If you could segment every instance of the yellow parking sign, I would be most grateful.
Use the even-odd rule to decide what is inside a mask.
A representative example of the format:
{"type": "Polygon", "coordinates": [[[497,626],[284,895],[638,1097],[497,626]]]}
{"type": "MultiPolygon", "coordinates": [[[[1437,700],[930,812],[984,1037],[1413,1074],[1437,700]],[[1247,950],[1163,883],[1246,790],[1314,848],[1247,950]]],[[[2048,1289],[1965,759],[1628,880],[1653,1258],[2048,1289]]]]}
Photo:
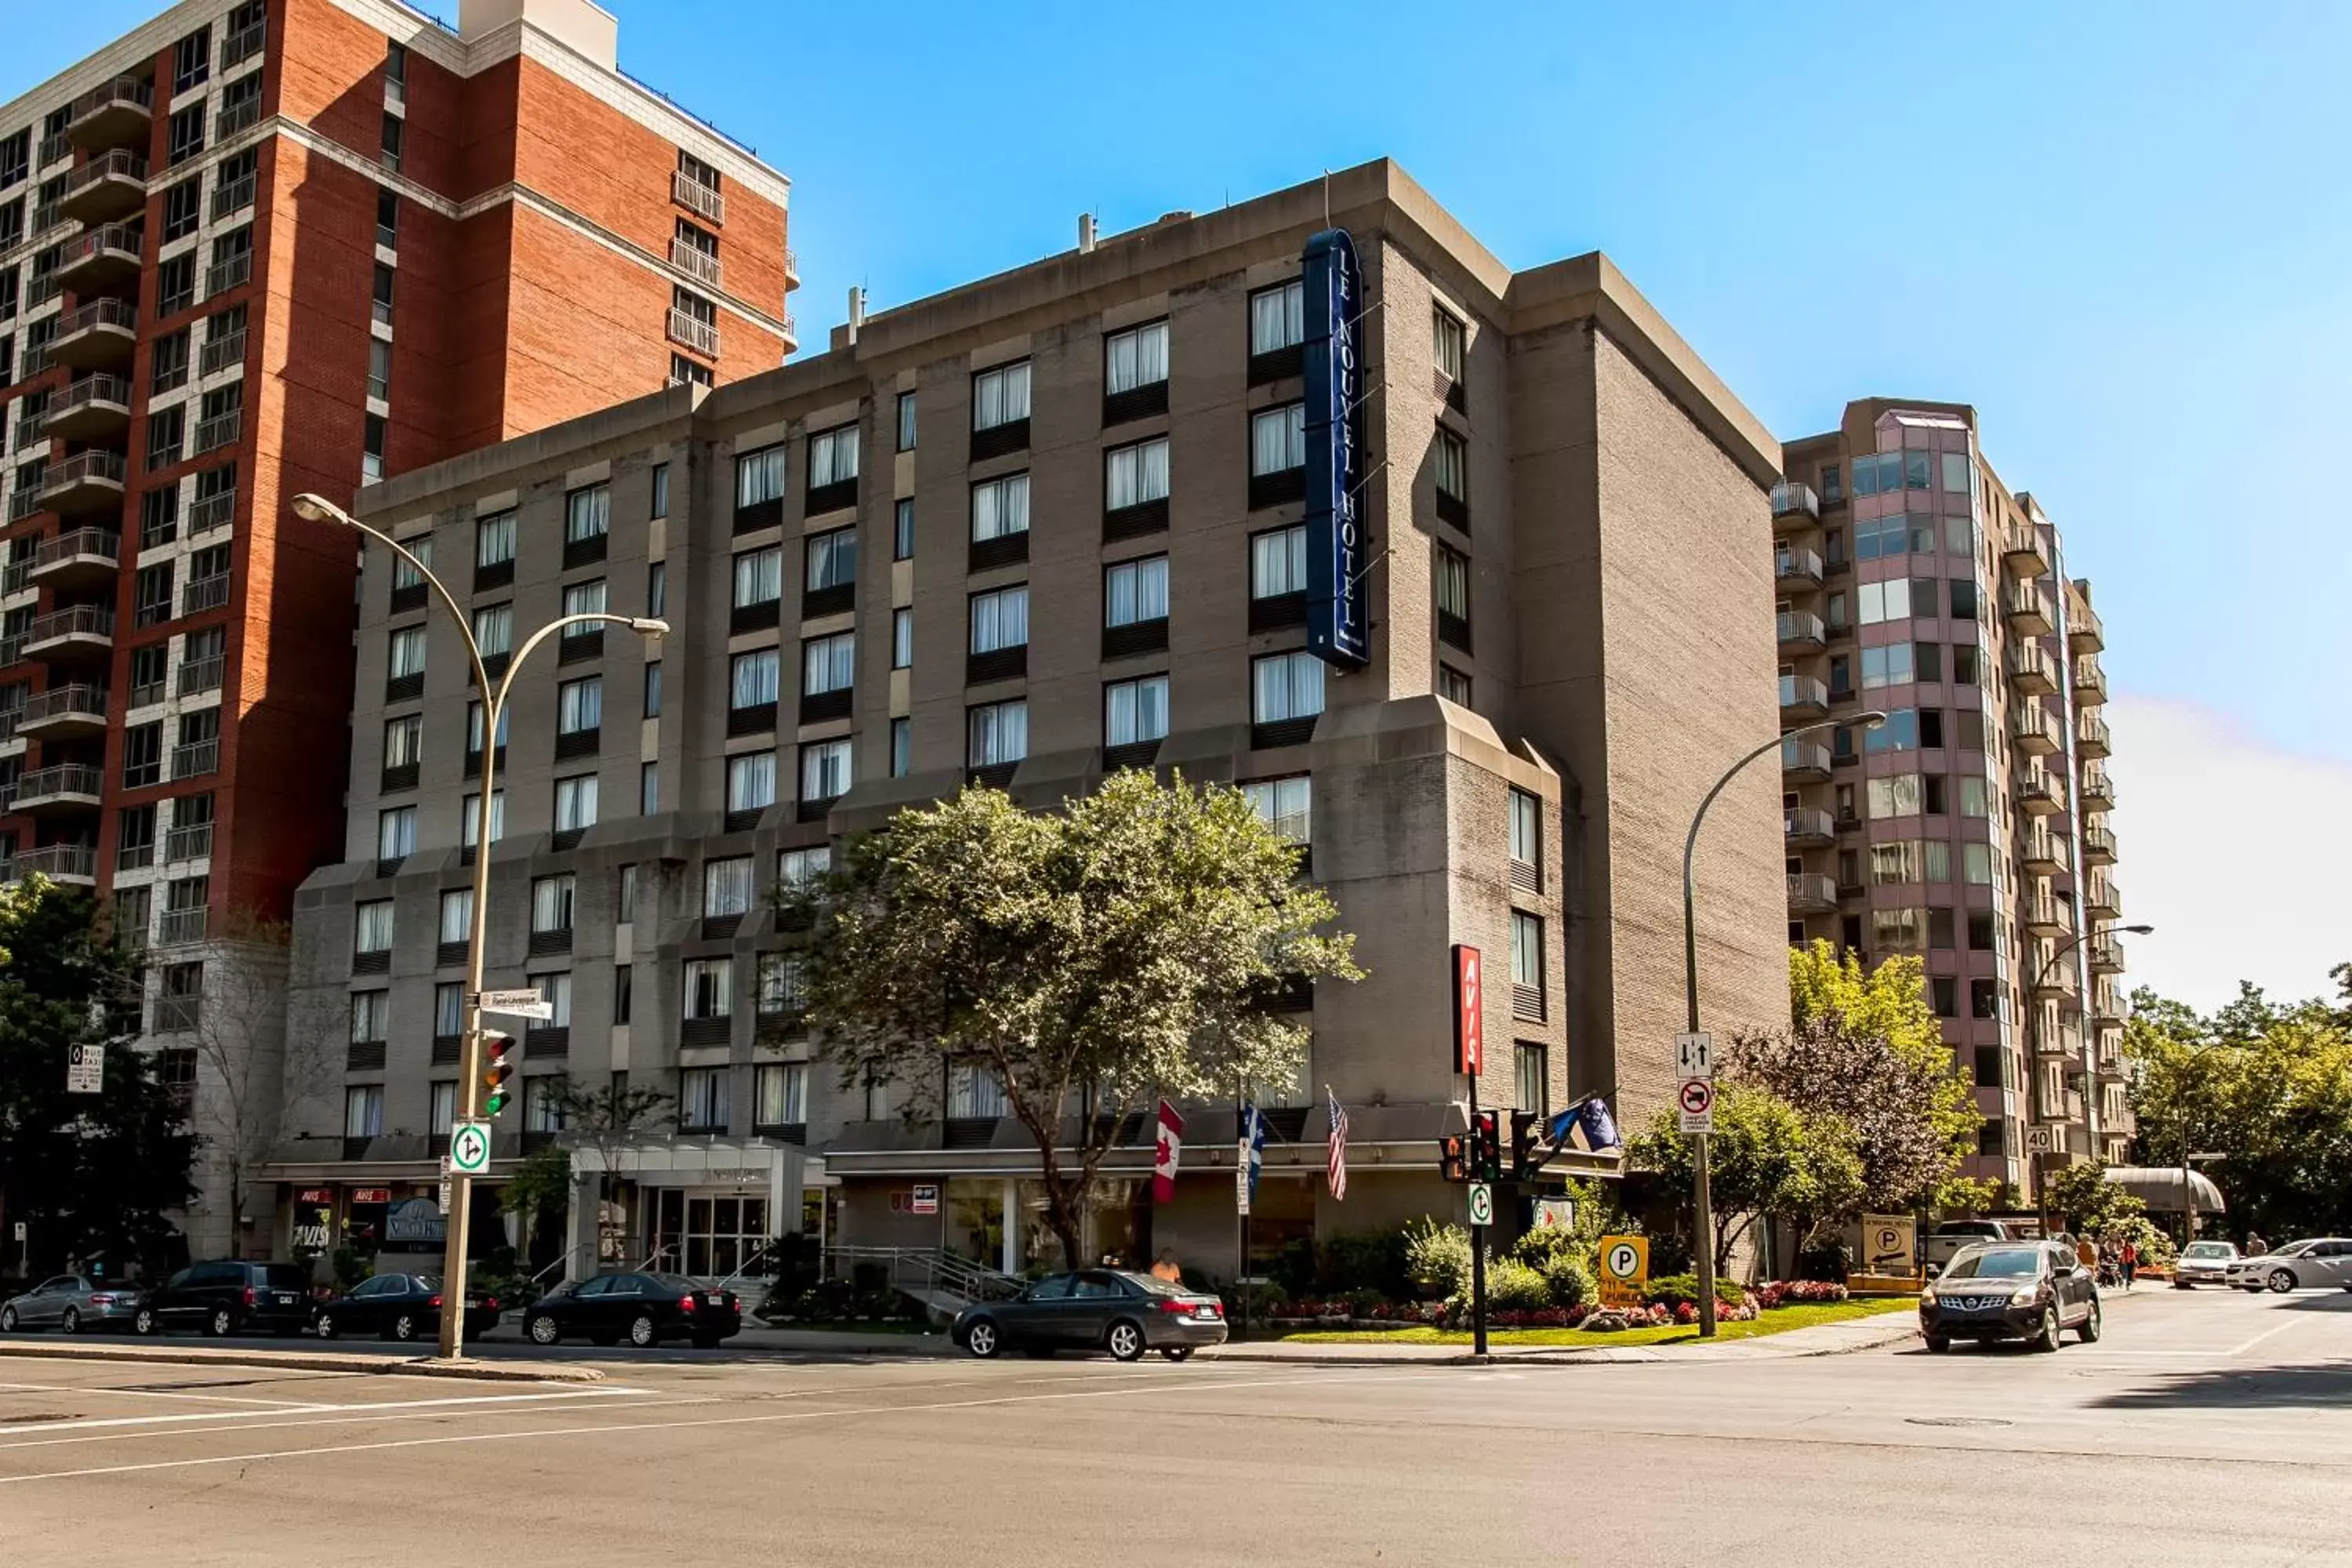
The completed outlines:
{"type": "Polygon", "coordinates": [[[1646,1236],[1604,1236],[1600,1242],[1601,1276],[1599,1285],[1601,1304],[1609,1308],[1640,1305],[1648,1277],[1649,1249],[1646,1236]]]}

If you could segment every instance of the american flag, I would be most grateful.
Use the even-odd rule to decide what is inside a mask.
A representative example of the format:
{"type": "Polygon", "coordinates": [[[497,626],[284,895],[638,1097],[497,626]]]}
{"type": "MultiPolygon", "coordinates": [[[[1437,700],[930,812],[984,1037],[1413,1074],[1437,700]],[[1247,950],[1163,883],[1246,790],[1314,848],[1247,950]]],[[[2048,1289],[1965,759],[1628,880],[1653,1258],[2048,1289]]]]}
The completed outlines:
{"type": "Polygon", "coordinates": [[[1348,1115],[1327,1086],[1329,1128],[1327,1145],[1327,1177],[1329,1190],[1335,1201],[1344,1201],[1347,1186],[1346,1153],[1349,1125],[1348,1115]]]}

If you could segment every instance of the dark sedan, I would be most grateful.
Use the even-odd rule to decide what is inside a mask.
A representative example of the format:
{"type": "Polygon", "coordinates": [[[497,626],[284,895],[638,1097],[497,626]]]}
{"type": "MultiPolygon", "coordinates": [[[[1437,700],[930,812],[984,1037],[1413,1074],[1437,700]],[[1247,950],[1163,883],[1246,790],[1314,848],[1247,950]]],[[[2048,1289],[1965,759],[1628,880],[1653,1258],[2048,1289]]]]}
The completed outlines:
{"type": "Polygon", "coordinates": [[[2063,1331],[2073,1329],[2085,1344],[2100,1339],[2103,1312],[2095,1275],[2081,1265],[2073,1247],[2062,1241],[1998,1241],[1971,1244],[1956,1254],[1946,1269],[1920,1296],[1918,1309],[1921,1331],[1930,1352],[1946,1352],[1955,1338],[1967,1338],[1988,1343],[2005,1340],[2024,1341],[2036,1351],[2056,1352],[2063,1331]]]}
{"type": "Polygon", "coordinates": [[[685,1277],[663,1273],[603,1274],[568,1284],[544,1297],[524,1315],[525,1334],[534,1344],[553,1345],[568,1336],[583,1336],[594,1344],[610,1345],[625,1338],[635,1347],[652,1347],[664,1339],[685,1339],[699,1348],[709,1348],[740,1331],[740,1301],[731,1291],[701,1288],[685,1277]]]}
{"type": "MultiPolygon", "coordinates": [[[[383,1274],[368,1279],[347,1294],[327,1302],[318,1312],[313,1327],[320,1339],[332,1340],[343,1334],[373,1334],[401,1342],[438,1337],[444,1298],[438,1277],[415,1274],[383,1274]]],[[[467,1341],[477,1340],[498,1325],[501,1312],[497,1299],[481,1293],[468,1293],[463,1331],[467,1341]]]]}
{"type": "Polygon", "coordinates": [[[980,1358],[994,1357],[1009,1348],[1045,1356],[1061,1350],[1106,1350],[1118,1360],[1132,1362],[1152,1349],[1171,1360],[1182,1361],[1199,1347],[1223,1343],[1228,1331],[1220,1300],[1140,1274],[1096,1269],[1050,1276],[1031,1283],[1013,1300],[979,1303],[960,1313],[951,1328],[952,1340],[980,1358]]]}
{"type": "Polygon", "coordinates": [[[0,1332],[52,1327],[69,1334],[103,1327],[129,1328],[142,1295],[138,1289],[76,1275],[58,1275],[0,1305],[0,1332]]]}

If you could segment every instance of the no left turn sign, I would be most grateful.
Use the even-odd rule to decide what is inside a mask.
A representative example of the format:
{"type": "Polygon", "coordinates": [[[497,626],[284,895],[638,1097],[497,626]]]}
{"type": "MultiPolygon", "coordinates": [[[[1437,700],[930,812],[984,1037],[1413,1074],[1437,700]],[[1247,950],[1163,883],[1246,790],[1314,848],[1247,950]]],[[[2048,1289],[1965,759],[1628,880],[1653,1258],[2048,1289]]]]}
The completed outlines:
{"type": "Polygon", "coordinates": [[[1681,1130],[1685,1133],[1710,1133],[1712,1130],[1715,1092],[1713,1081],[1706,1079],[1685,1079],[1680,1084],[1677,1094],[1681,1130]]]}

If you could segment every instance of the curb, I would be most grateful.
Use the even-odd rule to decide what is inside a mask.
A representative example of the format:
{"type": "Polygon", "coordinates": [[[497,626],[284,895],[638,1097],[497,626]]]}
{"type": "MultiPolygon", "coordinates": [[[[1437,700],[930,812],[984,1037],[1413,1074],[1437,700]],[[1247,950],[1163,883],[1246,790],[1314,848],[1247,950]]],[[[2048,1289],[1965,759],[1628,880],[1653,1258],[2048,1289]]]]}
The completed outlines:
{"type": "Polygon", "coordinates": [[[468,1360],[458,1362],[352,1352],[331,1353],[235,1350],[137,1348],[61,1342],[34,1343],[0,1342],[0,1356],[83,1361],[126,1364],[236,1365],[331,1373],[410,1375],[492,1381],[582,1383],[602,1382],[606,1374],[597,1368],[575,1364],[468,1360]]]}

